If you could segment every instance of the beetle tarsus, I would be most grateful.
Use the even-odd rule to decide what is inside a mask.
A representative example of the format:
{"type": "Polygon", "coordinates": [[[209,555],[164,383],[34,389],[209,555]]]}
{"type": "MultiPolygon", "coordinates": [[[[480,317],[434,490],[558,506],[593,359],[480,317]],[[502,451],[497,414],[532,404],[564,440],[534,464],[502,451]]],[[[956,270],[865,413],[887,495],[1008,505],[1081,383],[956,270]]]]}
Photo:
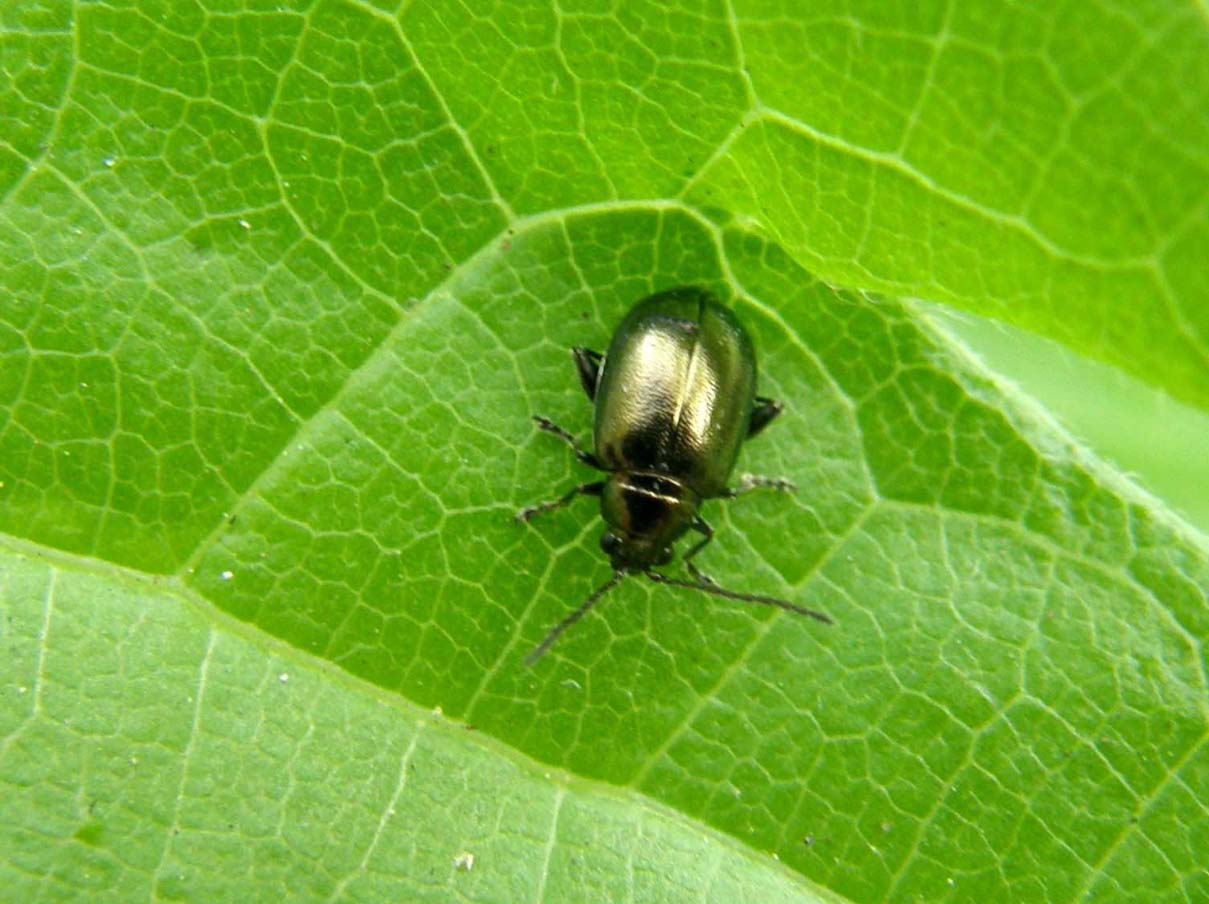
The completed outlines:
{"type": "Polygon", "coordinates": [[[685,553],[683,559],[687,569],[699,583],[717,586],[716,582],[698,568],[691,560],[713,540],[714,532],[711,526],[698,514],[692,523],[690,528],[701,534],[702,538],[685,553]]]}
{"type": "Polygon", "coordinates": [[[562,439],[574,448],[577,444],[576,440],[571,433],[543,416],[535,415],[532,418],[541,430],[556,436],[562,439]]]}
{"type": "Polygon", "coordinates": [[[797,487],[793,482],[783,478],[775,478],[758,475],[744,474],[736,487],[726,489],[721,495],[725,498],[735,498],[758,489],[769,489],[790,494],[796,493],[797,487]]]}
{"type": "Polygon", "coordinates": [[[557,499],[543,502],[521,509],[515,516],[516,522],[527,523],[539,514],[559,509],[566,506],[580,496],[599,496],[604,487],[604,482],[594,482],[577,486],[557,499]]]}
{"type": "Polygon", "coordinates": [[[699,584],[714,587],[719,587],[717,581],[707,574],[700,570],[697,566],[686,560],[685,563],[687,569],[699,584]]]}
{"type": "Polygon", "coordinates": [[[598,470],[603,470],[594,455],[581,449],[575,437],[568,431],[543,416],[534,415],[532,419],[542,431],[555,436],[559,438],[569,445],[578,459],[583,463],[598,470]]]}

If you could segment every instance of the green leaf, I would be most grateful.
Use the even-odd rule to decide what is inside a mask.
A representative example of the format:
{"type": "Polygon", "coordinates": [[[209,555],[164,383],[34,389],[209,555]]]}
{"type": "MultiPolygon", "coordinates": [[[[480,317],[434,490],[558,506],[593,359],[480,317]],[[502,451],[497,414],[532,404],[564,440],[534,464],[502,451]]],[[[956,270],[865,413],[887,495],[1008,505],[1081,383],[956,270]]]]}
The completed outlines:
{"type": "Polygon", "coordinates": [[[1015,382],[1116,465],[1168,503],[1200,531],[1209,533],[1209,483],[1203,450],[1209,448],[1209,413],[1175,402],[1170,397],[1106,365],[1084,358],[1051,341],[996,322],[933,306],[940,323],[981,355],[989,366],[1015,382]]]}
{"type": "Polygon", "coordinates": [[[581,900],[1196,900],[1209,894],[1200,852],[1209,847],[1209,543],[970,357],[913,296],[1010,318],[1208,408],[1203,311],[1209,33],[1195,8],[1167,1],[1137,9],[1035,10],[986,1],[943,10],[651,4],[382,7],[338,0],[296,5],[66,4],[0,6],[0,111],[19,125],[0,138],[0,675],[0,881],[24,899],[581,900]],[[585,479],[569,452],[528,420],[540,412],[586,437],[591,418],[565,349],[603,346],[623,310],[649,291],[695,281],[731,301],[760,348],[761,392],[787,400],[786,414],[742,453],[741,469],[791,477],[799,492],[706,503],[719,537],[700,562],[721,583],[828,611],[833,628],[631,579],[528,671],[521,661],[552,625],[608,575],[590,503],[520,527],[512,513],[585,479]]]}
{"type": "Polygon", "coordinates": [[[756,101],[685,194],[689,200],[754,224],[817,275],[834,283],[944,301],[1018,324],[1141,377],[1202,409],[1209,408],[1209,238],[1209,37],[1202,5],[1176,0],[1145,3],[1067,4],[831,2],[811,3],[808,15],[787,0],[736,0],[736,27],[756,101]]]}
{"type": "Polygon", "coordinates": [[[43,563],[9,549],[0,568],[0,589],[17,605],[4,607],[6,690],[0,702],[5,794],[0,798],[1,877],[10,900],[234,900],[245,901],[316,900],[518,900],[544,888],[567,899],[701,901],[822,901],[789,872],[772,868],[744,848],[641,797],[544,769],[504,748],[468,737],[465,729],[389,696],[352,684],[328,668],[198,611],[182,590],[103,570],[43,563]]]}

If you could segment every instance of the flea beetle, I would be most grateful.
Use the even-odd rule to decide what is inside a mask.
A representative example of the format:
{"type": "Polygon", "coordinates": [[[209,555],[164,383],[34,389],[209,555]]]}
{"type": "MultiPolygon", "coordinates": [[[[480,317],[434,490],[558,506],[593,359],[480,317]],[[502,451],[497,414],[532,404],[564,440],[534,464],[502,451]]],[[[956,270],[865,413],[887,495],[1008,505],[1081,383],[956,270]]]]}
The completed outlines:
{"type": "Polygon", "coordinates": [[[606,474],[605,479],[577,486],[558,499],[523,509],[516,517],[520,522],[567,505],[580,496],[599,497],[606,528],[599,545],[611,561],[614,575],[557,625],[526,658],[526,666],[535,663],[561,635],[627,575],[639,572],[655,583],[692,589],[725,598],[773,606],[831,624],[829,616],[776,598],[725,590],[698,569],[692,559],[713,539],[713,529],[697,512],[704,499],[734,497],[758,487],[794,491],[788,480],[748,476],[734,488],[726,486],[743,442],[764,430],[782,412],[782,404],[756,394],[756,359],[751,339],[734,314],[705,289],[691,286],[662,291],[638,302],[617,327],[605,356],[581,347],[572,350],[579,379],[595,410],[593,452],[582,450],[570,433],[540,415],[533,418],[541,430],[567,442],[581,462],[606,474]],[[653,570],[672,561],[672,545],[690,529],[701,537],[682,557],[693,580],[676,579],[653,570]]]}

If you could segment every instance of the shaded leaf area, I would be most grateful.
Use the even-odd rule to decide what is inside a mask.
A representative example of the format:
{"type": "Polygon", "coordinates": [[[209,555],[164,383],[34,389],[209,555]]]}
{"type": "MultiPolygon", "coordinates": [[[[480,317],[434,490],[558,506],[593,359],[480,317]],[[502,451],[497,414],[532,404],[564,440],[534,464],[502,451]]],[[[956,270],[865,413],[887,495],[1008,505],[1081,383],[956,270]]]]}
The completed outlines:
{"type": "Polygon", "coordinates": [[[1108,898],[1135,893],[1137,873],[1155,876],[1148,891],[1180,901],[1197,858],[1158,846],[1162,824],[1205,825],[1205,712],[1206,559],[1193,543],[1044,433],[892,302],[840,293],[811,279],[780,251],[744,233],[719,233],[677,210],[634,210],[540,221],[470,266],[409,316],[341,394],[338,404],[311,422],[197,562],[192,584],[221,607],[372,682],[475,725],[539,759],[598,780],[639,789],[752,844],[854,900],[979,896],[1072,900],[1093,889],[1108,898]],[[546,629],[609,573],[596,545],[600,521],[590,503],[524,528],[512,522],[515,509],[586,479],[564,447],[533,430],[527,416],[537,411],[586,436],[590,418],[565,350],[576,342],[599,347],[632,297],[694,280],[734,294],[763,354],[762,390],[790,402],[785,416],[746,449],[740,468],[792,478],[796,497],[755,496],[705,507],[721,535],[700,562],[720,582],[822,608],[837,620],[834,629],[630,581],[529,672],[520,663],[546,629]]]}
{"type": "Polygon", "coordinates": [[[43,563],[7,550],[0,565],[5,689],[0,698],[0,768],[5,792],[0,797],[0,876],[11,900],[101,901],[160,900],[468,901],[539,900],[777,902],[825,900],[777,865],[635,796],[552,775],[440,718],[332,676],[327,670],[215,625],[170,588],[43,563]]]}

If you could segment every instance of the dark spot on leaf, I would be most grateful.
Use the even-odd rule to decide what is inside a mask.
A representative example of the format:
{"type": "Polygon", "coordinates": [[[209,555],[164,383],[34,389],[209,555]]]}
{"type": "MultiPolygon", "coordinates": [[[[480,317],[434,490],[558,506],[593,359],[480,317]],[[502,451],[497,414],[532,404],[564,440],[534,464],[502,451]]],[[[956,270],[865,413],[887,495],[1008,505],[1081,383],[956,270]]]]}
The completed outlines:
{"type": "Polygon", "coordinates": [[[79,827],[75,832],[73,836],[75,840],[83,844],[94,847],[99,846],[103,832],[103,825],[99,822],[90,820],[79,827]]]}

